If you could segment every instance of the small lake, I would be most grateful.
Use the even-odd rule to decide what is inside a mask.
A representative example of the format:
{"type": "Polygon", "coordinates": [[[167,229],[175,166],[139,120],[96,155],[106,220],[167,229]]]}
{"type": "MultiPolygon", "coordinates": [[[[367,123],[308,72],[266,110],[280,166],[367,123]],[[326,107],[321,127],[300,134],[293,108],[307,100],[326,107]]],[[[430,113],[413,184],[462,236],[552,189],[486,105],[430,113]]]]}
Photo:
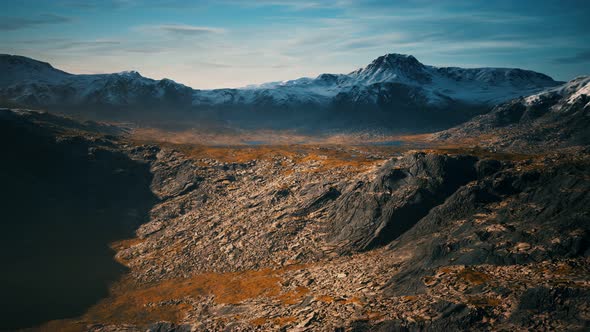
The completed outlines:
{"type": "Polygon", "coordinates": [[[249,145],[266,145],[270,144],[266,141],[258,140],[251,140],[247,141],[242,141],[244,144],[249,145]]]}

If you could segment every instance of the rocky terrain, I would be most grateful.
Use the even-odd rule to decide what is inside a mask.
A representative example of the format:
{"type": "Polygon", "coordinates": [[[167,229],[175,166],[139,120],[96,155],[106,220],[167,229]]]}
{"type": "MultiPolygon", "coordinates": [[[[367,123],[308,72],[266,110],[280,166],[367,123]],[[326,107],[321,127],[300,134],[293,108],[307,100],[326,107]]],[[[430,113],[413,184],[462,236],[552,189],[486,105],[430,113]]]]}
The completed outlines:
{"type": "Polygon", "coordinates": [[[493,149],[516,152],[527,152],[532,153],[555,148],[563,148],[586,145],[590,139],[590,133],[587,129],[590,124],[590,77],[582,76],[556,88],[550,89],[541,93],[520,98],[497,106],[489,113],[478,116],[471,120],[454,128],[433,135],[433,141],[444,141],[452,143],[454,141],[464,142],[468,140],[476,141],[478,145],[493,149]]]}
{"type": "MultiPolygon", "coordinates": [[[[475,147],[469,130],[475,122],[437,134],[440,142],[424,146],[408,141],[399,146],[337,145],[326,144],[218,146],[172,142],[136,135],[134,130],[92,122],[84,123],[46,113],[0,110],[5,158],[2,181],[9,184],[2,199],[11,217],[3,221],[7,257],[26,247],[31,259],[2,280],[10,288],[10,322],[0,328],[13,329],[91,331],[306,331],[587,330],[590,326],[590,175],[590,149],[581,128],[566,136],[547,130],[561,138],[560,143],[535,148],[514,150],[512,145],[490,144],[475,147]],[[80,293],[84,285],[100,288],[83,299],[67,298],[76,308],[58,308],[48,315],[45,306],[60,294],[80,293]],[[76,272],[40,267],[37,273],[27,269],[52,256],[51,266],[68,266],[75,252],[96,266],[95,270],[84,266],[76,272]],[[64,281],[56,295],[31,292],[29,287],[46,279],[64,281]],[[92,259],[109,247],[118,267],[109,267],[92,259]],[[57,240],[65,245],[63,251],[33,255],[57,240]],[[49,209],[57,203],[84,206],[81,212],[64,213],[66,207],[49,209]],[[94,278],[76,285],[64,275],[86,280],[88,271],[97,271],[94,278]],[[9,221],[25,219],[27,239],[17,236],[25,232],[9,221]],[[45,207],[42,216],[25,213],[31,205],[45,207]],[[60,238],[53,235],[66,228],[70,231],[60,238]],[[82,188],[92,188],[90,197],[84,197],[82,188]],[[38,192],[33,201],[27,198],[30,191],[38,192]],[[65,227],[89,223],[88,228],[65,227]],[[18,293],[31,294],[19,302],[18,293]],[[23,193],[14,195],[20,182],[23,193]]],[[[559,110],[566,114],[558,119],[582,119],[588,99],[580,83],[573,89],[555,90],[550,97],[529,98],[507,104],[537,103],[559,105],[534,119],[556,119],[559,110]]],[[[528,121],[538,108],[526,105],[513,126],[532,127],[528,121]]],[[[476,122],[499,121],[503,109],[516,106],[500,106],[476,122]]],[[[506,131],[489,132],[489,137],[506,131]]]]}

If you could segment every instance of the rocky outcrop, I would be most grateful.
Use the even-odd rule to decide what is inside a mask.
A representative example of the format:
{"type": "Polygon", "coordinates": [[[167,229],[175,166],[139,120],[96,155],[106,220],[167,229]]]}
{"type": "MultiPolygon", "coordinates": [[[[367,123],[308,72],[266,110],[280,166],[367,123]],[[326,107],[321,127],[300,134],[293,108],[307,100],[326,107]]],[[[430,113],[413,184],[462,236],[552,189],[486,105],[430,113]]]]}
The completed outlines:
{"type": "Polygon", "coordinates": [[[558,148],[565,148],[575,146],[588,146],[590,142],[590,135],[587,129],[590,124],[590,77],[579,77],[561,86],[538,94],[536,94],[498,105],[489,113],[478,116],[467,122],[456,127],[434,134],[434,139],[438,142],[475,142],[479,145],[493,150],[517,152],[532,152],[536,153],[558,148]]]}
{"type": "Polygon", "coordinates": [[[562,258],[590,257],[590,182],[586,174],[590,164],[587,160],[580,161],[575,158],[562,156],[557,158],[544,158],[531,165],[507,165],[501,170],[461,188],[440,205],[433,209],[410,230],[389,246],[393,253],[399,250],[414,252],[411,264],[391,280],[387,292],[398,295],[414,294],[424,289],[419,277],[431,272],[435,268],[447,265],[477,265],[482,264],[505,265],[522,264],[562,258]]]}
{"type": "Polygon", "coordinates": [[[333,221],[328,227],[329,241],[338,243],[341,251],[346,252],[367,250],[387,244],[401,235],[428,214],[429,210],[440,204],[461,186],[477,177],[475,166],[477,159],[469,156],[454,156],[420,153],[411,153],[399,159],[392,160],[383,165],[377,173],[373,175],[374,179],[364,179],[351,184],[333,206],[329,218],[333,221]]]}

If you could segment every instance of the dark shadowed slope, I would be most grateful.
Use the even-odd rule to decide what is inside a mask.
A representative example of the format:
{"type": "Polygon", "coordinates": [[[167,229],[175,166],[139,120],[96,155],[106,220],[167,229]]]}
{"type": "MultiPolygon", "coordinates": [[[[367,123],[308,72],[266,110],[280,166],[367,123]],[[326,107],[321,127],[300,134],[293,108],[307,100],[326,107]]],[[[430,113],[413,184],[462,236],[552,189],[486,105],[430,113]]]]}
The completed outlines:
{"type": "Polygon", "coordinates": [[[113,260],[114,252],[108,247],[112,241],[132,236],[134,228],[142,223],[155,200],[150,190],[151,175],[147,165],[133,160],[115,149],[95,131],[102,129],[112,132],[114,128],[90,124],[84,125],[46,114],[19,114],[0,109],[0,149],[2,150],[0,204],[2,212],[0,239],[0,257],[4,267],[0,279],[2,298],[0,306],[0,329],[10,329],[35,325],[47,320],[79,315],[88,307],[107,294],[107,286],[118,278],[125,268],[113,260]],[[79,136],[85,128],[86,137],[79,136]],[[45,122],[42,127],[37,122],[45,122]]]}

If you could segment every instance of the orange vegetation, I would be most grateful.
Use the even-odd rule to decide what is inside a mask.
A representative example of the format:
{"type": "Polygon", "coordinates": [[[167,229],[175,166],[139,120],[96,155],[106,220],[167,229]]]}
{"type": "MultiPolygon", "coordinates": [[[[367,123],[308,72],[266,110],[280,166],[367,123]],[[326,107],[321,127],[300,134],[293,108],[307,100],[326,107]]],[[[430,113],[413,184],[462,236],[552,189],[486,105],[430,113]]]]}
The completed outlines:
{"type": "Polygon", "coordinates": [[[388,137],[382,140],[385,141],[398,141],[406,143],[418,143],[427,144],[432,142],[434,138],[432,134],[430,133],[426,133],[422,134],[416,134],[400,135],[388,137]]]}
{"type": "MultiPolygon", "coordinates": [[[[265,131],[233,133],[212,133],[192,131],[176,132],[165,131],[149,128],[136,129],[130,137],[131,142],[135,144],[155,144],[179,151],[189,157],[197,160],[206,159],[212,159],[222,162],[247,162],[253,160],[271,160],[282,157],[286,157],[297,163],[304,162],[317,163],[319,167],[315,171],[338,167],[364,168],[379,161],[366,157],[375,152],[379,152],[388,154],[407,150],[408,147],[359,145],[368,143],[352,136],[338,135],[324,137],[314,136],[305,136],[284,131],[265,131]],[[248,145],[244,143],[248,140],[265,142],[269,145],[248,145]]],[[[288,169],[288,164],[282,166],[288,169]]]]}
{"type": "Polygon", "coordinates": [[[466,268],[461,271],[460,271],[458,275],[465,280],[470,283],[474,285],[480,285],[489,281],[490,277],[486,274],[469,268],[466,268]]]}
{"type": "Polygon", "coordinates": [[[259,297],[274,297],[279,295],[281,279],[277,271],[268,269],[263,270],[229,273],[207,273],[198,275],[191,278],[178,280],[168,280],[144,288],[130,289],[125,289],[124,284],[115,289],[113,295],[91,308],[85,316],[89,321],[142,324],[148,321],[177,321],[182,318],[189,305],[183,304],[185,299],[203,296],[212,295],[217,303],[235,304],[247,299],[259,297]]]}
{"type": "Polygon", "coordinates": [[[317,163],[318,167],[309,171],[316,172],[320,172],[336,168],[343,168],[345,167],[360,171],[365,170],[369,167],[381,161],[382,160],[377,160],[367,159],[366,157],[353,154],[349,151],[341,151],[337,150],[323,149],[322,151],[309,153],[298,161],[302,163],[317,163]]]}
{"type": "Polygon", "coordinates": [[[459,154],[466,154],[483,158],[489,158],[498,160],[517,161],[527,160],[536,155],[522,154],[518,153],[496,152],[492,152],[482,148],[475,146],[471,146],[460,144],[456,145],[446,145],[442,146],[434,147],[430,149],[424,149],[425,152],[456,155],[459,154]]]}
{"type": "Polygon", "coordinates": [[[292,130],[267,130],[263,129],[249,130],[235,130],[224,128],[193,129],[178,131],[149,128],[135,128],[131,135],[134,140],[164,142],[176,144],[201,144],[221,146],[229,146],[246,145],[250,142],[256,141],[271,145],[289,145],[298,144],[321,145],[357,145],[395,141],[399,141],[408,144],[432,144],[434,138],[432,134],[391,135],[347,134],[316,134],[312,135],[302,134],[292,130]]]}
{"type": "MultiPolygon", "coordinates": [[[[80,319],[55,321],[43,325],[40,329],[44,331],[82,331],[87,324],[99,323],[104,324],[132,324],[143,325],[158,321],[165,321],[178,322],[191,310],[191,300],[203,296],[212,296],[215,303],[234,304],[250,299],[261,297],[276,298],[284,304],[298,303],[309,290],[304,287],[299,287],[294,290],[281,294],[282,273],[288,270],[295,270],[303,267],[295,265],[277,270],[267,269],[249,271],[222,273],[206,273],[183,279],[168,280],[148,285],[137,285],[129,277],[112,288],[111,296],[103,300],[91,308],[80,319]]],[[[276,324],[283,324],[289,321],[288,317],[274,319],[276,324]]],[[[261,318],[251,323],[255,325],[264,323],[261,318]]]]}
{"type": "Polygon", "coordinates": [[[355,297],[351,297],[351,298],[346,299],[342,301],[341,302],[341,303],[346,304],[362,304],[362,302],[359,298],[355,297]]]}
{"type": "Polygon", "coordinates": [[[48,322],[43,325],[34,329],[37,331],[42,332],[81,332],[86,330],[86,323],[78,321],[72,320],[67,320],[57,320],[48,322]]]}
{"type": "MultiPolygon", "coordinates": [[[[116,251],[117,252],[127,249],[138,244],[142,243],[146,240],[145,239],[135,238],[130,238],[132,239],[127,239],[116,241],[110,244],[110,248],[116,251]]],[[[115,260],[121,264],[126,266],[128,262],[120,257],[116,256],[115,255],[115,260]]]]}
{"type": "Polygon", "coordinates": [[[369,320],[378,320],[384,317],[384,314],[379,312],[369,311],[368,310],[365,314],[366,318],[369,320]]]}
{"type": "Polygon", "coordinates": [[[110,246],[113,250],[117,251],[117,252],[131,247],[141,243],[145,241],[145,239],[136,238],[132,238],[130,239],[126,239],[113,242],[110,246]]]}
{"type": "Polygon", "coordinates": [[[498,306],[502,303],[501,302],[498,298],[486,296],[484,295],[470,295],[472,296],[467,296],[467,302],[472,305],[478,307],[491,307],[498,306]]]}
{"type": "Polygon", "coordinates": [[[415,301],[419,298],[416,296],[412,295],[408,295],[406,296],[402,296],[401,298],[403,302],[410,302],[415,301]]]}
{"type": "Polygon", "coordinates": [[[258,318],[252,319],[250,322],[251,325],[258,326],[265,325],[268,321],[268,319],[264,317],[260,317],[258,318]]]}
{"type": "Polygon", "coordinates": [[[571,273],[575,271],[574,270],[572,266],[565,262],[561,262],[563,263],[558,263],[557,267],[553,270],[548,272],[552,272],[557,275],[563,276],[573,274],[571,273]]]}
{"type": "Polygon", "coordinates": [[[327,295],[323,295],[316,297],[316,300],[327,303],[330,303],[334,302],[334,297],[327,295]]]}
{"type": "Polygon", "coordinates": [[[297,287],[293,290],[286,293],[280,295],[278,298],[282,303],[290,305],[297,304],[301,302],[303,299],[305,295],[309,293],[309,289],[305,287],[301,286],[297,287]]]}
{"type": "Polygon", "coordinates": [[[280,325],[282,326],[293,322],[296,321],[296,318],[292,316],[287,316],[285,317],[280,317],[273,319],[273,321],[276,325],[280,325]]]}
{"type": "MultiPolygon", "coordinates": [[[[371,151],[389,151],[394,152],[401,149],[394,147],[366,147],[351,149],[338,146],[298,145],[269,145],[251,146],[245,145],[213,146],[198,144],[157,142],[161,146],[176,150],[190,158],[200,161],[200,166],[206,166],[202,159],[211,159],[223,162],[229,162],[242,163],[254,160],[263,160],[270,161],[285,157],[291,160],[296,164],[303,163],[314,163],[318,166],[312,171],[321,171],[341,167],[349,167],[355,170],[362,170],[381,161],[367,158],[371,151]]],[[[287,169],[285,175],[290,174],[294,171],[282,162],[283,167],[287,169]]],[[[151,143],[151,141],[133,140],[137,144],[151,143]]]]}

